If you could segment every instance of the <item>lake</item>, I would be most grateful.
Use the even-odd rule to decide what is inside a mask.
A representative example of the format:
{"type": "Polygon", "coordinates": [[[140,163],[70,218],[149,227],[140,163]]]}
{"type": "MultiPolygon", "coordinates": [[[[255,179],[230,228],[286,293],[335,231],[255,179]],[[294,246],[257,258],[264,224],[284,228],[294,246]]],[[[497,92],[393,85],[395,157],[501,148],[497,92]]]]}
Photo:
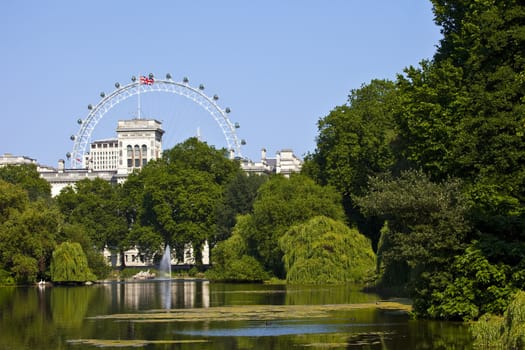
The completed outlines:
{"type": "Polygon", "coordinates": [[[379,309],[375,306],[384,304],[379,295],[361,292],[359,286],[301,286],[211,283],[204,280],[188,280],[111,282],[79,287],[0,287],[0,349],[129,349],[264,349],[470,349],[472,341],[466,325],[461,323],[411,320],[406,312],[393,309],[379,309]]]}

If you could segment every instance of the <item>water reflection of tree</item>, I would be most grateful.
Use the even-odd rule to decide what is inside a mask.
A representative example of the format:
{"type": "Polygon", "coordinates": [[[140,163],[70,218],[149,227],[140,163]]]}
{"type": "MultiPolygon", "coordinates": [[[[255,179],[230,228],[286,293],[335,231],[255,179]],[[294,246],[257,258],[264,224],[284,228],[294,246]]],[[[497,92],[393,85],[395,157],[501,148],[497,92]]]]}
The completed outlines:
{"type": "Polygon", "coordinates": [[[242,284],[212,283],[210,285],[210,306],[250,305],[265,305],[269,304],[278,305],[284,305],[286,300],[286,291],[285,286],[281,285],[242,284]]]}
{"type": "Polygon", "coordinates": [[[57,287],[52,290],[50,303],[52,312],[53,321],[57,326],[65,328],[81,328],[87,313],[88,307],[95,293],[95,288],[87,287],[57,287]]]}
{"type": "Polygon", "coordinates": [[[332,304],[368,303],[377,301],[379,298],[376,294],[366,293],[361,292],[362,286],[358,285],[349,284],[345,285],[302,285],[298,286],[294,285],[290,285],[286,287],[286,305],[309,305],[332,304]]]}
{"type": "Polygon", "coordinates": [[[0,288],[0,308],[1,312],[0,323],[0,349],[29,349],[34,350],[43,349],[60,348],[61,346],[57,328],[53,323],[47,301],[48,295],[45,291],[37,288],[0,288]]]}

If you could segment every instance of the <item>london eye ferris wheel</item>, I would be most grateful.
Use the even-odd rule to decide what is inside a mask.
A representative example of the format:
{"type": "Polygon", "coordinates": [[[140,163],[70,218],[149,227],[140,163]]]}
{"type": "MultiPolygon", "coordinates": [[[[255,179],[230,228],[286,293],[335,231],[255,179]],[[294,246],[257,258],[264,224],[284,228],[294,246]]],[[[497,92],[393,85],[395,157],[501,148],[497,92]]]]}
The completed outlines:
{"type": "Polygon", "coordinates": [[[140,118],[140,94],[155,92],[165,92],[183,96],[201,106],[213,118],[220,128],[225,139],[230,155],[237,157],[242,157],[241,146],[245,144],[245,140],[239,140],[236,131],[239,127],[239,123],[232,123],[228,117],[231,108],[223,108],[218,105],[219,95],[208,96],[204,92],[205,87],[201,84],[197,87],[189,86],[189,79],[185,77],[179,82],[173,80],[171,74],[167,73],[164,79],[159,79],[151,73],[146,76],[132,76],[130,83],[123,85],[115,82],[115,90],[108,94],[100,93],[101,100],[95,105],[88,105],[89,112],[84,119],[78,119],[79,131],[70,137],[74,144],[71,152],[66,153],[71,169],[82,168],[86,150],[91,141],[92,134],[100,120],[115,106],[133,96],[138,95],[138,118],[140,118]]]}

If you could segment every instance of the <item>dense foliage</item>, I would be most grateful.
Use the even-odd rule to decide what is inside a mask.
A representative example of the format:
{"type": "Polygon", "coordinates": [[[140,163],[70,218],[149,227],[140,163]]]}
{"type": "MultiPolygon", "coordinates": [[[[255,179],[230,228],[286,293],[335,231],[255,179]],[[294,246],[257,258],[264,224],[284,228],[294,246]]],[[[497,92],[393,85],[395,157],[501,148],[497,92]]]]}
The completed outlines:
{"type": "Polygon", "coordinates": [[[284,253],[283,259],[285,264],[287,282],[292,283],[320,284],[333,283],[363,282],[374,274],[375,256],[370,241],[355,229],[348,228],[345,224],[323,216],[317,216],[304,223],[293,226],[280,238],[279,243],[280,247],[284,253]]]}
{"type": "Polygon", "coordinates": [[[128,242],[136,246],[145,254],[151,257],[165,244],[169,244],[174,250],[178,258],[182,261],[185,245],[191,243],[196,254],[195,263],[201,264],[201,252],[203,244],[207,241],[213,243],[217,231],[217,209],[221,203],[226,186],[233,180],[240,171],[238,163],[228,159],[225,150],[217,150],[194,138],[190,139],[163,153],[163,157],[146,165],[141,171],[130,175],[123,187],[125,210],[130,227],[128,242]]]}
{"type": "Polygon", "coordinates": [[[316,184],[310,179],[301,175],[294,175],[289,178],[281,176],[272,176],[258,188],[251,213],[237,216],[232,236],[226,240],[218,243],[211,253],[213,268],[210,275],[215,279],[240,280],[248,280],[247,270],[252,269],[255,277],[251,280],[262,280],[261,276],[272,276],[285,279],[286,275],[283,259],[283,252],[279,244],[279,240],[288,230],[293,225],[302,223],[316,216],[322,215],[338,220],[343,220],[344,214],[339,197],[332,187],[323,187],[316,184]],[[237,275],[235,271],[242,271],[237,275]]]}
{"type": "Polygon", "coordinates": [[[319,132],[316,151],[308,156],[303,169],[303,173],[311,177],[321,184],[334,186],[343,196],[343,203],[349,220],[358,224],[361,230],[371,237],[375,246],[378,240],[378,222],[372,219],[365,219],[356,206],[352,196],[363,194],[367,187],[368,177],[392,168],[395,163],[395,150],[392,145],[396,136],[393,112],[396,99],[396,91],[394,83],[383,80],[373,80],[370,84],[364,85],[359,89],[353,89],[348,97],[348,104],[334,108],[327,116],[320,120],[318,124],[319,132]]]}
{"type": "Polygon", "coordinates": [[[51,195],[51,185],[38,174],[36,164],[27,164],[21,167],[17,165],[7,165],[0,168],[0,179],[10,183],[18,185],[26,191],[30,200],[33,201],[39,199],[50,199],[51,195]]]}
{"type": "Polygon", "coordinates": [[[344,197],[347,217],[357,221],[364,232],[377,243],[379,287],[403,291],[414,297],[415,312],[420,316],[450,319],[475,319],[485,312],[502,313],[515,289],[524,289],[525,245],[525,141],[525,58],[525,5],[516,0],[500,1],[433,0],[435,20],[442,28],[443,37],[432,60],[423,60],[418,67],[409,67],[392,82],[374,80],[351,93],[347,104],[336,108],[320,121],[316,152],[308,157],[305,172],[320,184],[333,184],[344,197]]]}
{"type": "MultiPolygon", "coordinates": [[[[101,179],[79,181],[73,187],[67,187],[55,198],[51,199],[49,183],[39,177],[35,165],[11,166],[0,169],[0,283],[32,283],[39,279],[49,279],[54,272],[54,281],[64,281],[72,277],[63,271],[57,276],[56,268],[63,268],[64,263],[54,263],[51,270],[51,255],[59,251],[60,244],[78,244],[89,268],[99,279],[108,275],[109,267],[101,253],[105,248],[121,255],[121,262],[124,267],[123,252],[133,246],[139,248],[141,254],[149,258],[162,255],[161,249],[167,243],[172,245],[180,259],[188,243],[194,247],[196,264],[201,262],[201,246],[207,241],[213,244],[218,240],[228,237],[229,233],[218,234],[219,215],[223,218],[226,211],[230,217],[250,210],[260,180],[253,181],[241,173],[238,163],[227,158],[225,150],[217,150],[195,139],[190,139],[166,151],[162,159],[151,162],[140,172],[131,174],[124,186],[111,184],[101,179]],[[231,204],[224,201],[236,196],[240,199],[231,204]],[[254,187],[244,195],[245,188],[254,187]]],[[[233,223],[223,223],[222,229],[232,228],[233,223]]],[[[80,260],[74,260],[74,265],[80,264],[80,260]]],[[[67,260],[63,253],[60,257],[67,260]]]]}
{"type": "Polygon", "coordinates": [[[472,324],[470,328],[475,339],[474,345],[483,349],[525,349],[525,292],[521,291],[514,295],[511,302],[507,308],[503,316],[486,314],[481,317],[478,322],[472,324]]]}
{"type": "Polygon", "coordinates": [[[207,277],[212,280],[245,282],[250,281],[263,281],[269,278],[269,274],[264,269],[261,263],[252,256],[248,255],[248,251],[246,243],[240,233],[247,222],[248,216],[239,216],[237,219],[237,225],[232,235],[227,239],[216,245],[212,251],[213,264],[211,269],[206,272],[207,277]]]}
{"type": "Polygon", "coordinates": [[[302,223],[313,217],[321,215],[338,220],[344,219],[340,196],[330,187],[323,187],[315,184],[312,180],[300,175],[293,175],[289,178],[278,176],[272,177],[259,188],[258,195],[253,205],[253,212],[247,216],[247,222],[240,227],[240,234],[245,239],[248,249],[248,253],[262,263],[266,270],[276,277],[285,278],[285,273],[283,261],[283,253],[279,246],[279,240],[292,225],[302,223]]]}
{"type": "Polygon", "coordinates": [[[43,278],[50,261],[51,255],[56,243],[61,218],[56,210],[50,207],[41,199],[30,201],[27,191],[20,187],[0,180],[0,270],[5,270],[11,272],[11,276],[19,283],[28,283],[34,281],[37,277],[43,278]]]}

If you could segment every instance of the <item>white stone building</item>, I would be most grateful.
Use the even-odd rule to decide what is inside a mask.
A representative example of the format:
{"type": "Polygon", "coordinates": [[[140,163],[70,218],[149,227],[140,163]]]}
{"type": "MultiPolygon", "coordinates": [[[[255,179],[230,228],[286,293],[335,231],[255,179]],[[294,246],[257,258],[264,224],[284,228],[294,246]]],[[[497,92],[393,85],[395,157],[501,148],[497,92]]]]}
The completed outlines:
{"type": "Polygon", "coordinates": [[[150,161],[161,157],[162,153],[162,136],[164,132],[159,121],[151,119],[134,119],[132,120],[122,120],[118,122],[117,132],[118,150],[119,150],[117,172],[122,175],[126,175],[132,172],[136,169],[140,169],[150,161]]]}
{"type": "Polygon", "coordinates": [[[302,161],[297,157],[295,155],[291,149],[284,149],[277,152],[275,158],[268,158],[266,149],[261,149],[261,159],[259,162],[255,162],[248,159],[241,160],[241,168],[246,172],[250,174],[281,174],[288,178],[291,174],[300,172],[302,167],[302,161]]]}
{"type": "Polygon", "coordinates": [[[2,155],[0,155],[0,166],[13,165],[29,164],[33,164],[37,165],[37,163],[36,159],[31,158],[24,156],[16,156],[9,153],[5,153],[2,155]]]}

